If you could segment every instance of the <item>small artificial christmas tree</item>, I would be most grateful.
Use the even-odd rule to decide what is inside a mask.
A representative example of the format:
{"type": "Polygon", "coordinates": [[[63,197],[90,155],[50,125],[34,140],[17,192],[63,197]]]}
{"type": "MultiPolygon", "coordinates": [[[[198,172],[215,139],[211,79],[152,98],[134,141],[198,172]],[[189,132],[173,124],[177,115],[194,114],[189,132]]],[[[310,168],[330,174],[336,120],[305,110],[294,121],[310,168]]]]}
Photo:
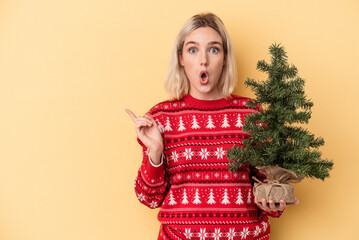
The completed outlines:
{"type": "MultiPolygon", "coordinates": [[[[257,81],[248,78],[244,85],[249,86],[255,92],[256,98],[247,102],[247,106],[258,110],[258,113],[247,115],[242,129],[252,135],[243,141],[243,147],[234,146],[227,154],[230,164],[229,170],[235,171],[243,165],[247,163],[256,167],[273,166],[277,166],[292,171],[294,175],[297,179],[291,182],[298,182],[305,177],[318,178],[322,180],[329,176],[329,171],[334,164],[330,161],[321,159],[321,153],[317,148],[325,144],[323,138],[316,138],[307,130],[297,125],[299,124],[308,123],[311,116],[311,108],[313,104],[304,93],[304,80],[297,76],[297,68],[293,65],[289,66],[286,53],[283,47],[278,44],[273,44],[269,49],[271,56],[271,65],[262,60],[257,63],[257,69],[268,74],[268,80],[264,81],[257,81]]],[[[271,172],[271,169],[265,173],[271,172]]]]}

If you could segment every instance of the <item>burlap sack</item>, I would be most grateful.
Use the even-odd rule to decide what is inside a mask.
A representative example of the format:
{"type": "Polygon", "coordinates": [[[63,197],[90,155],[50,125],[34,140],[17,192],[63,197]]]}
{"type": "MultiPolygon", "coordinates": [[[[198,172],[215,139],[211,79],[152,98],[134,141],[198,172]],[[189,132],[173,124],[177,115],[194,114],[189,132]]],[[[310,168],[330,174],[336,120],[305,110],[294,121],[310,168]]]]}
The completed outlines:
{"type": "Polygon", "coordinates": [[[254,196],[257,196],[260,202],[264,197],[267,201],[272,200],[276,203],[279,203],[281,199],[288,203],[293,203],[295,198],[294,193],[294,187],[287,183],[297,183],[304,179],[298,177],[295,173],[287,169],[282,168],[278,166],[266,166],[264,167],[257,167],[262,173],[266,175],[268,182],[264,183],[259,181],[257,178],[253,177],[256,182],[253,188],[254,196]]]}

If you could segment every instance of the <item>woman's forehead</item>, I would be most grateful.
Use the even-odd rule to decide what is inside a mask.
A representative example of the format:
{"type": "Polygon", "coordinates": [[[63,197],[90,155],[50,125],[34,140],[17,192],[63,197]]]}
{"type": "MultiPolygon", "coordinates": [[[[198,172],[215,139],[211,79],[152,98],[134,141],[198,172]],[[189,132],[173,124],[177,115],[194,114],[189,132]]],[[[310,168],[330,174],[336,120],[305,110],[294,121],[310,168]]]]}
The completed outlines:
{"type": "Polygon", "coordinates": [[[201,27],[194,30],[189,34],[187,35],[185,39],[184,44],[186,44],[189,42],[201,44],[206,43],[206,44],[210,43],[214,44],[216,43],[223,44],[221,36],[219,35],[217,31],[210,27],[201,27]]]}

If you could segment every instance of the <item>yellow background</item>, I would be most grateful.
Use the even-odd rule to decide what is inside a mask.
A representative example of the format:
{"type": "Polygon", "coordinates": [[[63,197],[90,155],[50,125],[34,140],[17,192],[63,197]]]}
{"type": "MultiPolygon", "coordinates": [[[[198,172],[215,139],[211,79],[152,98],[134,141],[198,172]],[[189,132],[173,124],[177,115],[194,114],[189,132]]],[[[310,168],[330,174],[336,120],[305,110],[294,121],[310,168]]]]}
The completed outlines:
{"type": "Polygon", "coordinates": [[[357,239],[359,221],[358,164],[359,36],[359,5],[356,0],[180,0],[125,1],[111,0],[54,1],[44,0],[2,0],[0,4],[0,234],[0,240],[79,240],[156,239],[159,225],[156,218],[157,210],[151,210],[140,204],[134,194],[133,185],[141,159],[141,149],[137,143],[133,124],[123,109],[129,108],[138,114],[143,114],[155,104],[167,98],[163,85],[171,48],[176,34],[186,19],[199,12],[212,11],[224,21],[234,45],[239,73],[237,94],[253,97],[253,94],[242,86],[246,77],[261,79],[267,77],[255,71],[257,61],[268,57],[268,47],[275,42],[282,42],[288,51],[289,61],[298,67],[300,76],[306,80],[306,93],[314,102],[312,118],[308,127],[315,135],[324,137],[326,144],[321,150],[325,158],[333,159],[335,163],[330,179],[323,182],[319,180],[306,180],[296,186],[296,194],[301,202],[298,206],[288,208],[280,219],[272,219],[272,240],[357,239]]]}

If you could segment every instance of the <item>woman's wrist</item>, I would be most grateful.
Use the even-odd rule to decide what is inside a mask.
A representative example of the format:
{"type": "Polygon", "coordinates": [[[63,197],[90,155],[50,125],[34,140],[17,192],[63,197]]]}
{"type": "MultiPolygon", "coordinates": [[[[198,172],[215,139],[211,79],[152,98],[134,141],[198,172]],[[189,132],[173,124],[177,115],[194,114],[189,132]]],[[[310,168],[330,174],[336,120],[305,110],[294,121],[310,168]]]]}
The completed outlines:
{"type": "Polygon", "coordinates": [[[149,152],[150,158],[153,164],[158,165],[161,163],[161,157],[163,152],[163,148],[159,148],[155,149],[149,149],[149,152]]]}

